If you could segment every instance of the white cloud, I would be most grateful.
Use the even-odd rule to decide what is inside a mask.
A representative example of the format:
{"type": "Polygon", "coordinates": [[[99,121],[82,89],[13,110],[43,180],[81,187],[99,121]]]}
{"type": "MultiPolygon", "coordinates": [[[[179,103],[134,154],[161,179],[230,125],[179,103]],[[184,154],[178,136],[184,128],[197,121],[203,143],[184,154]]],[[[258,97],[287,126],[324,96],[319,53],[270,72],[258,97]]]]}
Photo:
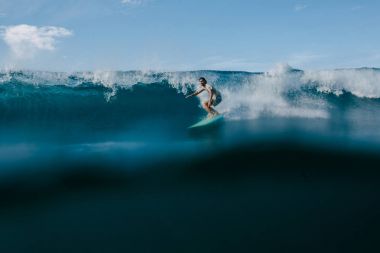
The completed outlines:
{"type": "Polygon", "coordinates": [[[297,12],[301,11],[307,8],[308,6],[305,4],[297,4],[294,6],[294,10],[297,12]]]}
{"type": "Polygon", "coordinates": [[[310,52],[304,52],[300,53],[294,54],[289,57],[288,56],[287,62],[292,66],[301,67],[306,67],[309,65],[322,60],[326,60],[328,57],[327,55],[322,54],[318,54],[310,52]]]}
{"type": "Polygon", "coordinates": [[[143,0],[122,0],[121,3],[126,4],[134,5],[138,5],[143,3],[143,0]]]}
{"type": "Polygon", "coordinates": [[[351,7],[351,10],[354,11],[358,11],[363,9],[365,7],[362,5],[359,5],[351,7]]]}
{"type": "Polygon", "coordinates": [[[47,26],[39,27],[23,24],[22,25],[10,26],[1,27],[1,32],[0,34],[5,43],[8,45],[12,53],[15,57],[19,59],[30,58],[34,56],[38,51],[54,51],[57,38],[71,36],[72,32],[66,29],[61,27],[47,26]]]}
{"type": "Polygon", "coordinates": [[[241,58],[227,58],[220,56],[212,56],[201,60],[199,65],[192,67],[192,69],[205,69],[220,70],[243,71],[256,71],[265,69],[267,66],[264,64],[260,62],[256,62],[249,59],[241,58]]]}

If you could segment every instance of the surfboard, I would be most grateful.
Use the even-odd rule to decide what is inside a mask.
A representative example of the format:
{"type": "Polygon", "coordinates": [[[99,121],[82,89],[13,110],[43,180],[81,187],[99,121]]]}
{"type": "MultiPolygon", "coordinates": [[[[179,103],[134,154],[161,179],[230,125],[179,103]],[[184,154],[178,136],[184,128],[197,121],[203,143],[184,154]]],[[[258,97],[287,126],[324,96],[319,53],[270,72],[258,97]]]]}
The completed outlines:
{"type": "Polygon", "coordinates": [[[193,129],[205,127],[210,126],[217,124],[223,120],[223,115],[218,115],[211,118],[208,118],[204,119],[197,123],[189,127],[189,129],[193,129]]]}

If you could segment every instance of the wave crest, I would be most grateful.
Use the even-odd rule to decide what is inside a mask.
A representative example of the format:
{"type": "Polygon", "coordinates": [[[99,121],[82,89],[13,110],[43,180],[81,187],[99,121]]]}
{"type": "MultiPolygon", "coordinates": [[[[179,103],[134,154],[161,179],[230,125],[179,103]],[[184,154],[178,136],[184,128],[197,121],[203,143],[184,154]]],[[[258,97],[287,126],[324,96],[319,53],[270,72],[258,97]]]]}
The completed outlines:
{"type": "Polygon", "coordinates": [[[142,86],[156,84],[161,86],[165,89],[176,89],[178,94],[187,94],[197,86],[197,81],[200,76],[204,76],[223,94],[223,100],[218,109],[232,119],[250,119],[259,117],[263,115],[269,115],[283,117],[300,117],[323,118],[329,117],[329,108],[332,106],[326,96],[331,94],[338,97],[345,93],[349,93],[359,98],[366,98],[375,99],[380,98],[380,70],[368,68],[314,71],[305,71],[294,69],[287,65],[279,65],[265,73],[213,71],[169,72],[137,71],[104,71],[67,73],[63,72],[21,71],[0,71],[1,98],[10,97],[10,91],[6,88],[11,85],[42,87],[50,87],[61,86],[72,88],[72,92],[82,92],[81,87],[99,88],[104,92],[107,102],[113,97],[117,100],[119,91],[125,89],[133,89],[137,85],[142,86]]]}

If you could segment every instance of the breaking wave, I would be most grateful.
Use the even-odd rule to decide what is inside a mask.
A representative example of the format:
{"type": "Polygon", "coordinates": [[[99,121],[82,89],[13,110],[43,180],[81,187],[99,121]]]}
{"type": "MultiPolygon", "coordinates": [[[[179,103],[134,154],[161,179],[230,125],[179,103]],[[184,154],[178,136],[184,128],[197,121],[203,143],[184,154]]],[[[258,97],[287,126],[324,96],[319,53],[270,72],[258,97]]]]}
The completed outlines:
{"type": "Polygon", "coordinates": [[[99,114],[106,118],[109,113],[120,116],[125,115],[127,121],[130,115],[166,115],[167,118],[182,115],[186,112],[190,115],[200,113],[199,103],[194,100],[185,100],[183,96],[196,89],[198,77],[203,76],[223,94],[223,102],[216,108],[230,119],[253,119],[264,116],[279,117],[329,118],[329,109],[334,106],[345,106],[343,95],[347,94],[360,99],[380,99],[380,70],[367,68],[314,71],[297,70],[285,65],[280,65],[265,73],[214,71],[169,72],[118,71],[80,72],[68,73],[60,72],[26,71],[0,71],[0,121],[5,122],[12,119],[29,118],[51,120],[59,117],[63,120],[79,120],[94,117],[99,114]],[[337,98],[342,100],[341,105],[335,103],[337,98]]]}

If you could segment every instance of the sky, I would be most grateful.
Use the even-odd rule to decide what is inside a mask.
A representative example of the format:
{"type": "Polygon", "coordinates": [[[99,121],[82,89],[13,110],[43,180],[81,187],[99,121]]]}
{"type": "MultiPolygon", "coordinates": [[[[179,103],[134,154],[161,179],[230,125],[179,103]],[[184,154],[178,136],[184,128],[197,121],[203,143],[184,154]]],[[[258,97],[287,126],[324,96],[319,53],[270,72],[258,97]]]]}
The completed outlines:
{"type": "Polygon", "coordinates": [[[148,70],[169,71],[209,69],[220,70],[266,71],[278,64],[287,64],[298,69],[320,69],[374,67],[380,67],[380,35],[378,26],[380,22],[380,1],[374,0],[188,0],[67,0],[63,1],[49,0],[0,0],[0,69],[26,69],[62,71],[109,70],[148,70]]]}

